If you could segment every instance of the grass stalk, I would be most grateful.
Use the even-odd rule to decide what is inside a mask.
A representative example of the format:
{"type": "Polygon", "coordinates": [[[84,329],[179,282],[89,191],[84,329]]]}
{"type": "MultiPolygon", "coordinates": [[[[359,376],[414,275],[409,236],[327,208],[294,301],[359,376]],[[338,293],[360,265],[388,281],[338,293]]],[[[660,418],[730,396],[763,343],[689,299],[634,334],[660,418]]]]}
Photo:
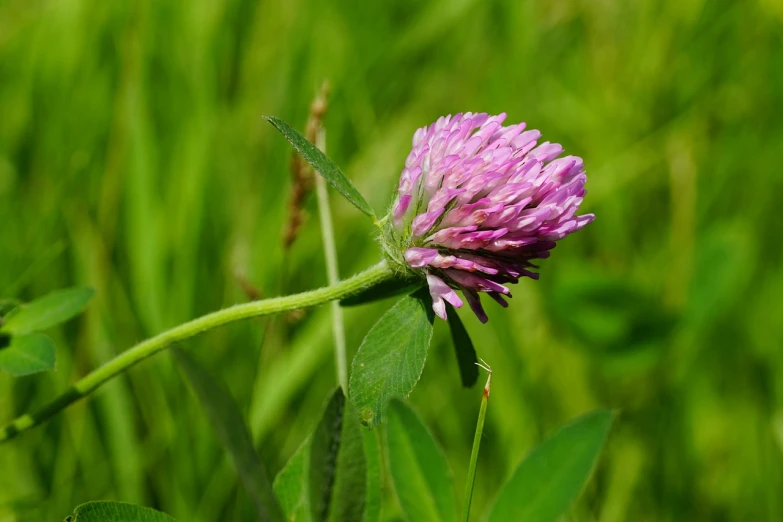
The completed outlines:
{"type": "MultiPolygon", "coordinates": [[[[339,281],[339,271],[334,231],[326,182],[322,176],[315,176],[315,186],[317,198],[328,284],[333,285],[339,281]]],[[[337,381],[347,396],[348,390],[348,383],[346,345],[343,310],[337,301],[330,302],[332,319],[332,329],[334,344],[337,381]]],[[[325,130],[320,126],[316,135],[315,145],[325,153],[325,130]]]]}
{"type": "Polygon", "coordinates": [[[479,365],[488,371],[488,377],[484,389],[474,439],[471,455],[466,486],[463,505],[463,522],[468,522],[475,479],[477,462],[483,431],[489,397],[492,372],[489,366],[479,365]]]}

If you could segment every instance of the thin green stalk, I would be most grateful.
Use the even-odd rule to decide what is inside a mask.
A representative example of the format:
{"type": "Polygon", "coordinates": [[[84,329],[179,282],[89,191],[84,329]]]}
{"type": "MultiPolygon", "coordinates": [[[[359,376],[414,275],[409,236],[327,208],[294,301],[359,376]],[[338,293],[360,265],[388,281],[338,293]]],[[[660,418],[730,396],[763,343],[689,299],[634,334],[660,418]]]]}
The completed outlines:
{"type": "Polygon", "coordinates": [[[488,399],[490,392],[491,374],[491,369],[486,367],[489,373],[484,389],[472,450],[468,473],[465,495],[463,506],[463,522],[468,522],[475,480],[476,468],[488,403],[488,399]]]}
{"type": "Polygon", "coordinates": [[[132,347],[79,380],[59,396],[33,413],[22,415],[0,430],[0,443],[10,439],[19,433],[40,424],[71,404],[91,393],[105,382],[118,375],[142,360],[163,350],[173,344],[217,327],[244,319],[312,307],[356,294],[368,287],[393,277],[393,273],[384,260],[378,264],[352,277],[330,286],[293,295],[273,298],[240,304],[209,314],[175,327],[132,347]]]}
{"type": "MultiPolygon", "coordinates": [[[[326,183],[325,179],[321,176],[315,176],[315,183],[321,228],[328,284],[333,285],[339,281],[339,274],[334,232],[326,183]]],[[[335,360],[338,382],[345,394],[348,394],[348,383],[346,345],[343,315],[343,310],[337,301],[331,302],[332,326],[335,354],[335,360]]],[[[316,146],[325,153],[325,131],[319,127],[316,137],[316,146]]]]}

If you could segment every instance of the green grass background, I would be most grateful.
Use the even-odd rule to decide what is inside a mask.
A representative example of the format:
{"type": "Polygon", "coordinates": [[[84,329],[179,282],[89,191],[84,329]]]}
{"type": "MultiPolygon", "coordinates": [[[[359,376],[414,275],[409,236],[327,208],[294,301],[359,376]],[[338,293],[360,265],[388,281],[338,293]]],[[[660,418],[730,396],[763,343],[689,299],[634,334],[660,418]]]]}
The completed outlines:
{"type": "MultiPolygon", "coordinates": [[[[783,521],[783,284],[780,203],[783,193],[783,4],[777,0],[586,1],[468,0],[369,2],[363,0],[193,1],[0,0],[0,294],[28,299],[75,284],[95,286],[97,295],[85,315],[50,333],[58,344],[58,371],[17,379],[0,374],[0,421],[44,403],[83,374],[136,342],[194,316],[246,299],[237,278],[244,277],[268,296],[311,288],[326,282],[314,197],[306,205],[310,217],[288,257],[283,256],[281,233],[288,211],[290,146],[260,116],[276,114],[302,129],[310,100],[324,78],[334,86],[326,124],[328,151],[378,211],[388,206],[414,130],[443,114],[464,111],[508,112],[510,122],[523,120],[586,161],[589,178],[584,210],[598,215],[595,223],[562,243],[543,265],[541,281],[521,281],[508,311],[490,305],[488,326],[462,314],[480,353],[495,369],[474,503],[478,515],[527,451],[553,429],[587,410],[601,406],[621,412],[595,476],[566,521],[783,521]]],[[[45,425],[0,447],[0,522],[61,520],[81,501],[115,499],[152,505],[184,521],[253,520],[252,504],[168,353],[146,361],[45,425]]],[[[328,306],[299,316],[237,324],[202,335],[183,346],[226,382],[246,413],[260,452],[276,472],[311,428],[329,390],[335,385],[328,306]]],[[[463,489],[481,390],[462,390],[446,327],[438,323],[426,370],[411,399],[446,450],[458,493],[463,489]]],[[[371,223],[336,194],[333,201],[342,276],[349,275],[380,259],[371,223]]],[[[388,302],[346,311],[350,356],[388,302]]],[[[388,490],[384,519],[400,520],[400,511],[388,490]]]]}

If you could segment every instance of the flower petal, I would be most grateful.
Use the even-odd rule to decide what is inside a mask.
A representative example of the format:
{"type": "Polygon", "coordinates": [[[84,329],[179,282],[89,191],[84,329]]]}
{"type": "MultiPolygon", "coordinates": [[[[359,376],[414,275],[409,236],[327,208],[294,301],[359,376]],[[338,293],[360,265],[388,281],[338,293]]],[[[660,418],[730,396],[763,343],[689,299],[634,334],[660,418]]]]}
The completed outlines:
{"type": "Polygon", "coordinates": [[[421,268],[428,265],[439,255],[437,249],[423,248],[410,248],[405,251],[404,257],[407,263],[413,268],[421,268]]]}
{"type": "Polygon", "coordinates": [[[426,279],[428,284],[429,291],[433,301],[433,310],[437,316],[444,320],[447,320],[445,301],[449,303],[456,308],[463,307],[463,302],[457,295],[452,288],[447,285],[443,280],[436,276],[427,273],[426,279]]]}
{"type": "Polygon", "coordinates": [[[470,307],[474,313],[482,323],[486,323],[489,320],[481,304],[480,298],[477,292],[471,289],[466,288],[463,289],[463,293],[470,307]]]}

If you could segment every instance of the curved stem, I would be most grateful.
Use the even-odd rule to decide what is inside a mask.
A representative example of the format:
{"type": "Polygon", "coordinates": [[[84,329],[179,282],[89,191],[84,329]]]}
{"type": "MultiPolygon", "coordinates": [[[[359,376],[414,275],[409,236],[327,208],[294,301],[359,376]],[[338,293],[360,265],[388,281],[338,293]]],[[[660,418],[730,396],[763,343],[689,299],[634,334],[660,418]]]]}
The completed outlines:
{"type": "Polygon", "coordinates": [[[314,290],[288,296],[278,297],[236,305],[201,317],[175,327],[132,347],[79,380],[59,396],[33,413],[22,415],[0,430],[0,442],[7,441],[19,433],[40,424],[74,402],[88,395],[104,383],[142,360],[155,354],[175,343],[219,326],[245,319],[311,307],[357,294],[368,287],[392,278],[393,273],[384,261],[360,273],[333,285],[314,290]]]}

